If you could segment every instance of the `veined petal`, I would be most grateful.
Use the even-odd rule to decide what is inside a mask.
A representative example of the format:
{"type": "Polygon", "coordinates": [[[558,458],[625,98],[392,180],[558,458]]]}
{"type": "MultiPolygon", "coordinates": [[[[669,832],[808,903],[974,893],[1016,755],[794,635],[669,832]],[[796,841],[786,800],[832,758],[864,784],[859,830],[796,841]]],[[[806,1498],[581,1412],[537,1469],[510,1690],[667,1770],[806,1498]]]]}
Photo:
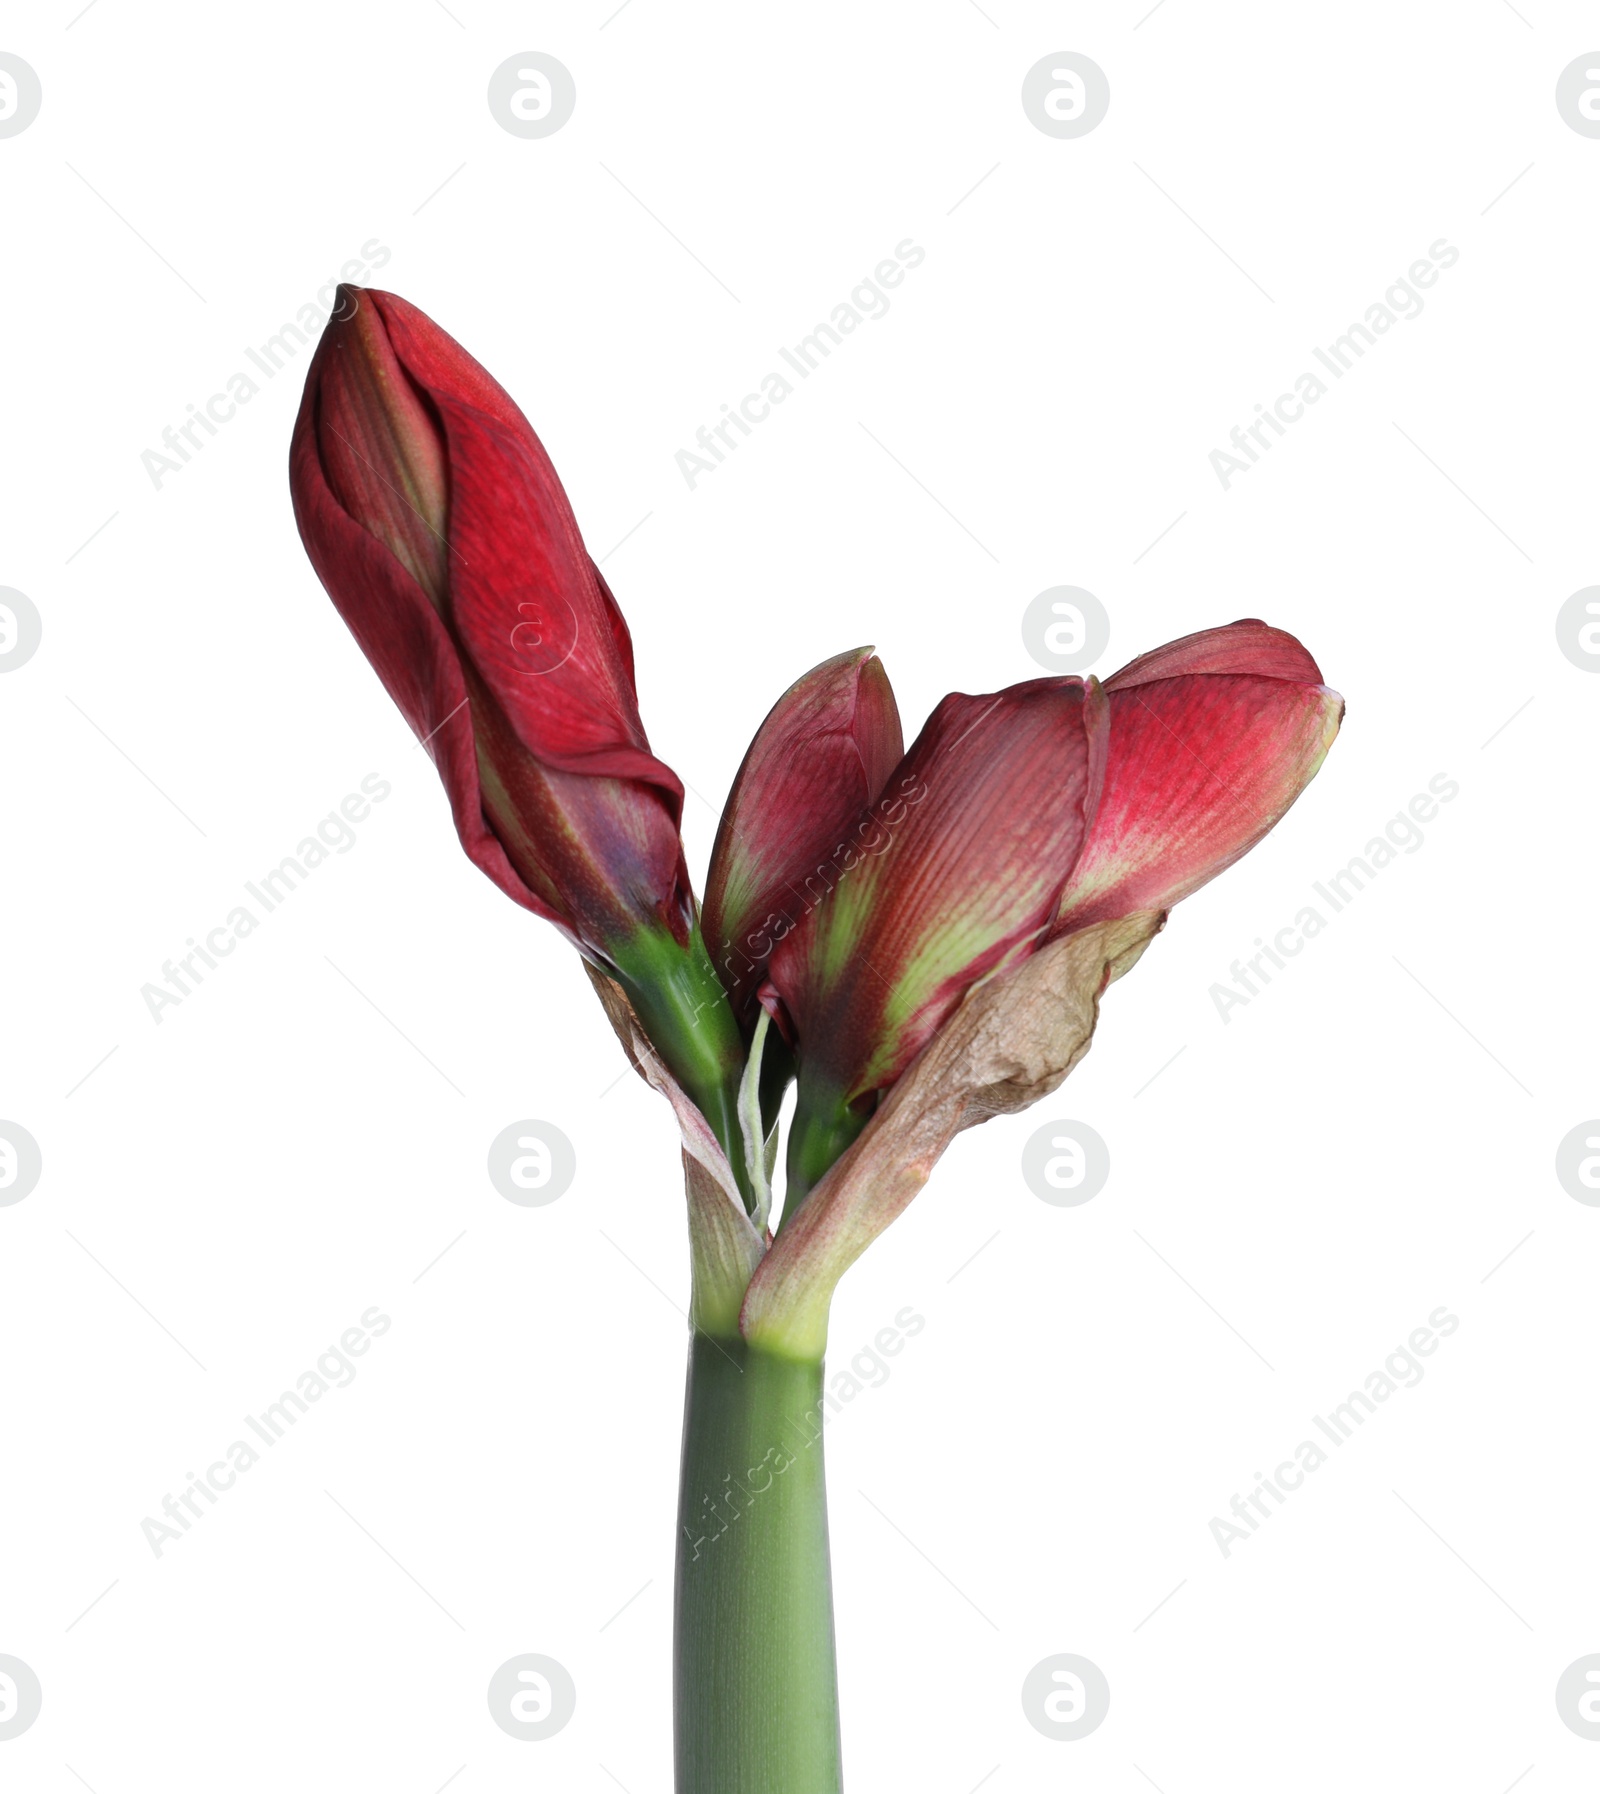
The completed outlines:
{"type": "Polygon", "coordinates": [[[1247,674],[1321,686],[1323,677],[1315,660],[1295,636],[1255,619],[1242,619],[1232,624],[1194,633],[1163,645],[1135,659],[1105,681],[1108,692],[1186,674],[1247,674]]]}
{"type": "Polygon", "coordinates": [[[712,852],[702,912],[702,928],[723,981],[740,1014],[748,1021],[772,950],[805,914],[817,881],[851,845],[852,835],[903,755],[900,721],[888,675],[869,647],[838,655],[808,672],[780,698],[757,731],[729,793],[712,852]]]}
{"type": "Polygon", "coordinates": [[[318,351],[316,432],[322,470],[337,502],[379,541],[387,545],[442,613],[448,593],[449,476],[445,443],[437,423],[397,357],[376,298],[343,287],[335,316],[338,327],[329,331],[318,351]]]}
{"type": "Polygon", "coordinates": [[[1344,701],[1323,685],[1316,663],[1294,638],[1253,620],[1186,638],[1139,658],[1106,683],[1111,720],[1105,784],[1093,828],[1062,900],[1056,934],[1138,910],[1168,907],[1198,888],[1256,844],[1282,817],[1318,769],[1339,727],[1344,701]]]}
{"type": "Polygon", "coordinates": [[[407,559],[348,509],[324,466],[319,421],[327,396],[320,387],[317,364],[333,354],[336,338],[325,335],[314,362],[291,445],[291,490],[301,538],[315,570],[388,693],[439,769],[461,844],[473,862],[515,901],[557,923],[562,917],[550,895],[531,886],[512,865],[504,845],[485,818],[466,682],[457,648],[435,603],[407,559]]]}
{"type": "Polygon", "coordinates": [[[810,1089],[849,1107],[894,1081],[973,984],[1030,947],[1052,918],[1096,804],[1102,768],[1104,698],[1078,679],[1039,679],[982,698],[954,694],[943,700],[872,808],[859,854],[840,867],[837,881],[777,949],[770,964],[769,992],[801,1043],[802,1103],[810,1089]]]}
{"type": "MultiPolygon", "coordinates": [[[[532,769],[508,754],[495,757],[510,801],[502,818],[491,781],[491,812],[509,835],[528,833],[542,859],[570,857],[570,865],[551,869],[596,911],[595,924],[604,929],[614,887],[630,912],[643,896],[684,886],[678,831],[684,791],[675,774],[651,754],[637,708],[631,645],[620,611],[585,549],[564,490],[535,432],[496,382],[417,309],[390,295],[369,295],[379,306],[399,360],[440,422],[448,452],[451,486],[448,571],[450,621],[465,656],[498,714],[481,725],[494,735],[502,722],[537,765],[532,769]]],[[[674,925],[683,925],[679,904],[667,912],[674,925]]]]}

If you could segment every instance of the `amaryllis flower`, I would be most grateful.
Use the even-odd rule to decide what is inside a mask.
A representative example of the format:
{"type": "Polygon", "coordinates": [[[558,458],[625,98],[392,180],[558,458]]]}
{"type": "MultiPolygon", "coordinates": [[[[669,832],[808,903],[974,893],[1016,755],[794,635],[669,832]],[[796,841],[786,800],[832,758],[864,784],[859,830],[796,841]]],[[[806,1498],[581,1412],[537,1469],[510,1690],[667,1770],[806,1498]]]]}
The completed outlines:
{"type": "Polygon", "coordinates": [[[938,1031],[970,988],[1078,927],[1171,906],[1233,861],[1273,826],[1316,771],[1338,726],[1343,701],[1327,689],[1313,660],[1293,637],[1250,620],[1183,639],[1136,660],[1101,686],[1074,678],[1038,679],[986,697],[945,698],[889,782],[911,782],[924,791],[882,854],[864,862],[774,950],[765,998],[800,1048],[799,1104],[789,1145],[790,1209],[858,1134],[880,1097],[938,1031]]]}
{"type": "Polygon", "coordinates": [[[821,1429],[829,1304],[840,1277],[918,1192],[958,1132],[1051,1094],[1091,1045],[1103,992],[1138,960],[1174,905],[1247,850],[1281,817],[1319,767],[1343,708],[1300,643],[1257,621],[1206,631],[1144,655],[1107,681],[1044,677],[984,697],[947,696],[907,753],[887,676],[869,648],[836,656],[799,680],[773,707],[744,758],[715,839],[702,923],[683,862],[680,782],[651,752],[640,720],[629,635],[537,437],[509,397],[457,344],[402,299],[347,287],[311,367],[291,450],[294,507],[309,554],[337,607],[441,772],[462,844],[499,887],[573,940],[632,1065],[672,1106],[682,1140],[690,1235],[690,1366],[683,1435],[675,1609],[675,1729],[678,1794],[840,1794],[842,1780],[821,1429]],[[781,1220],[773,1227],[780,1092],[799,1073],[781,1220]]]}
{"type": "Polygon", "coordinates": [[[727,1137],[742,1048],[700,943],[679,833],[683,786],[651,751],[639,716],[630,636],[613,596],[585,548],[564,491],[538,438],[511,398],[469,354],[414,306],[389,293],[344,287],[311,366],[291,448],[291,491],[303,543],[335,605],[442,775],[461,842],[474,862],[520,904],[556,923],[589,959],[625,985],[656,1046],[727,1137]]]}

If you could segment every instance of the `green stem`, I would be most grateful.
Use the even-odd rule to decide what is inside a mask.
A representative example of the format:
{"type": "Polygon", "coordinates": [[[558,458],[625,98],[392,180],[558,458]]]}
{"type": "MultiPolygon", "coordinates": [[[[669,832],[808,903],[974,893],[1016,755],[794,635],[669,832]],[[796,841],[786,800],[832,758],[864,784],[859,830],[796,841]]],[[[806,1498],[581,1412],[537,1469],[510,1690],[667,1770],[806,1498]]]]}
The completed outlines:
{"type": "Polygon", "coordinates": [[[797,1097],[797,1104],[789,1134],[786,1164],[786,1192],[782,1223],[787,1225],[811,1191],[860,1134],[870,1116],[870,1109],[853,1110],[834,1089],[810,1078],[802,1070],[797,1097]]]}
{"type": "Polygon", "coordinates": [[[670,1072],[707,1120],[727,1155],[748,1211],[755,1199],[747,1174],[738,1110],[739,1089],[747,1058],[747,1047],[696,923],[684,948],[665,931],[644,931],[611,953],[618,975],[649,1038],[670,1072]]]}
{"type": "Polygon", "coordinates": [[[692,1336],[683,1446],[675,1619],[676,1794],[838,1794],[842,1786],[822,1436],[822,1361],[796,1361],[697,1332],[692,1336]]]}

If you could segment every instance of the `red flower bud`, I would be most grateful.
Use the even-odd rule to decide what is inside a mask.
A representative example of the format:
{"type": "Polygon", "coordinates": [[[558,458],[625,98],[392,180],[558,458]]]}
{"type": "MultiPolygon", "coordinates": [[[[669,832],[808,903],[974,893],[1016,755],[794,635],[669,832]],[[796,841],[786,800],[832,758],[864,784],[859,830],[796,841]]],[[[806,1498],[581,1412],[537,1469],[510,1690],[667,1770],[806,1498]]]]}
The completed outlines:
{"type": "Polygon", "coordinates": [[[888,676],[869,648],[838,655],[808,672],[779,699],[753,738],[725,805],[711,857],[702,915],[702,928],[724,984],[743,1020],[751,1019],[768,960],[774,949],[839,876],[839,863],[874,833],[864,815],[904,753],[900,722],[888,676]]]}
{"type": "Polygon", "coordinates": [[[667,932],[679,946],[688,942],[694,914],[678,832],[683,787],[649,749],[637,704],[630,638],[616,603],[585,549],[563,489],[537,436],[510,398],[474,359],[416,308],[389,293],[340,287],[339,304],[313,359],[292,441],[290,486],[307,553],[340,613],[441,773],[462,843],[473,861],[518,902],[556,923],[587,953],[615,965],[641,931],[667,932]]]}
{"type": "Polygon", "coordinates": [[[1098,688],[1075,678],[1048,678],[978,698],[954,693],[940,703],[869,813],[869,843],[838,866],[836,879],[772,956],[764,998],[799,1045],[800,1095],[789,1160],[790,1190],[810,1186],[870,1115],[877,1093],[892,1083],[955,1009],[970,984],[1029,953],[1056,918],[1060,896],[1092,818],[1103,777],[1105,701],[1098,688]]]}
{"type": "Polygon", "coordinates": [[[892,1086],[976,983],[1010,968],[1051,941],[1095,924],[1165,910],[1240,857],[1279,820],[1318,769],[1342,718],[1343,705],[1297,640],[1260,622],[1249,621],[1183,638],[1136,660],[1106,683],[1038,679],[987,698],[947,697],[887,784],[886,796],[908,779],[919,793],[878,854],[850,868],[773,953],[763,999],[799,1044],[800,1088],[789,1158],[791,1189],[802,1197],[858,1134],[882,1092],[892,1086]]]}
{"type": "Polygon", "coordinates": [[[519,903],[556,923],[579,948],[623,984],[653,1045],[732,1154],[740,1140],[736,1100],[745,1044],[701,942],[679,834],[683,787],[650,751],[639,715],[629,634],[614,599],[584,546],[564,492],[539,440],[509,396],[464,350],[413,306],[390,294],[340,287],[340,302],[312,362],[291,448],[291,484],[297,521],[310,558],[345,621],[441,773],[461,841],[474,862],[519,903]]]}

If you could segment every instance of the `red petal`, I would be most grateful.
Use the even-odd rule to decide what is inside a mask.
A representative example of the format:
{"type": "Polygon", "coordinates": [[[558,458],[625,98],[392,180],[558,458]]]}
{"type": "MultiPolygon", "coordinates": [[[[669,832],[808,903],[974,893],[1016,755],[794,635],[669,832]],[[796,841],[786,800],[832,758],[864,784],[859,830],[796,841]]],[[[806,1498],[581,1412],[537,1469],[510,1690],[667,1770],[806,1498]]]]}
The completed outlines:
{"type": "Polygon", "coordinates": [[[1311,655],[1295,637],[1255,619],[1246,619],[1172,641],[1135,659],[1105,682],[1108,692],[1158,680],[1189,674],[1253,674],[1321,686],[1323,675],[1311,655]]]}
{"type": "Polygon", "coordinates": [[[316,434],[321,466],[333,496],[349,514],[394,552],[442,611],[448,591],[447,542],[449,483],[445,444],[439,427],[398,361],[378,306],[353,289],[341,288],[339,310],[318,351],[313,373],[317,391],[316,434]]]}
{"type": "Polygon", "coordinates": [[[390,294],[367,293],[382,313],[399,360],[439,416],[448,447],[451,488],[449,577],[452,618],[457,636],[524,745],[545,765],[583,774],[638,780],[658,787],[671,820],[673,843],[684,792],[675,775],[650,754],[635,700],[631,648],[619,611],[587,554],[563,489],[538,437],[502,388],[458,345],[414,307],[390,294]]]}
{"type": "Polygon", "coordinates": [[[1111,716],[1105,788],[1090,836],[1064,898],[1055,934],[1140,910],[1165,908],[1189,894],[1246,852],[1281,818],[1317,770],[1338,727],[1343,701],[1319,682],[1218,670],[1167,678],[1148,670],[1187,663],[1220,666],[1241,660],[1284,667],[1316,666],[1293,639],[1256,624],[1235,627],[1260,631],[1243,657],[1233,652],[1243,639],[1225,631],[1208,632],[1141,658],[1108,686],[1111,716]]]}
{"type": "Polygon", "coordinates": [[[501,843],[485,823],[479,787],[476,746],[459,657],[442,620],[422,588],[391,551],[346,511],[327,485],[316,441],[317,366],[314,360],[293,436],[290,461],[292,498],[298,527],[313,567],[390,696],[439,768],[460,840],[472,861],[517,902],[552,921],[560,918],[515,872],[501,843]]]}
{"type": "Polygon", "coordinates": [[[772,945],[797,924],[807,905],[803,882],[831,860],[903,756],[900,722],[888,676],[869,648],[836,656],[808,672],[781,697],[758,729],[736,777],[721,818],[707,880],[701,924],[715,963],[742,1013],[750,1014],[772,945]]]}
{"type": "Polygon", "coordinates": [[[869,815],[877,824],[863,857],[836,869],[832,893],[812,892],[813,910],[772,956],[769,990],[785,1007],[802,1046],[802,1095],[811,1081],[834,1088],[848,1103],[891,1082],[954,1008],[970,985],[1030,947],[1053,916],[1095,806],[1102,766],[1104,698],[1075,678],[1039,679],[984,698],[953,694],[941,702],[869,815]]]}

